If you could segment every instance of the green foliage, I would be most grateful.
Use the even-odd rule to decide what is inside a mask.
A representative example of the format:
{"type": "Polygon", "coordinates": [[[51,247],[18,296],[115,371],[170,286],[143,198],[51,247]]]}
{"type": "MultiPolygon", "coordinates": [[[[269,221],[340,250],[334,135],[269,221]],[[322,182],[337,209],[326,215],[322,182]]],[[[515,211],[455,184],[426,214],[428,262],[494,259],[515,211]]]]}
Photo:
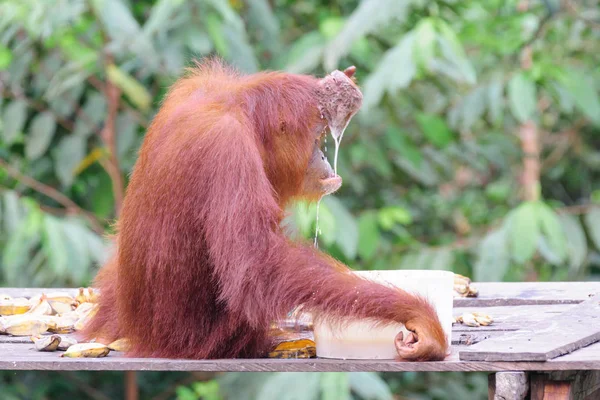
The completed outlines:
{"type": "MultiPolygon", "coordinates": [[[[59,2],[7,0],[0,2],[0,245],[1,253],[0,280],[10,286],[77,286],[87,284],[110,251],[101,234],[110,232],[144,133],[170,84],[194,58],[217,54],[246,73],[271,68],[319,75],[356,64],[358,81],[364,93],[363,108],[346,130],[337,166],[345,183],[339,192],[320,201],[318,247],[356,269],[451,269],[479,280],[528,279],[598,279],[600,261],[600,154],[598,138],[600,119],[600,55],[596,50],[600,33],[593,19],[599,4],[596,0],[569,7],[547,6],[556,2],[477,1],[355,0],[324,1],[262,0],[76,0],[59,2]],[[526,121],[534,126],[539,154],[533,154],[519,127],[526,121]],[[108,83],[121,92],[117,105],[110,102],[108,83]],[[521,178],[525,169],[536,178],[533,184],[521,178]],[[539,198],[525,197],[539,186],[539,198]]],[[[293,388],[307,396],[391,398],[388,388],[376,374],[296,375],[296,380],[272,374],[231,375],[178,391],[178,396],[257,398],[266,385],[276,391],[293,388]]],[[[484,396],[482,376],[404,375],[385,380],[394,391],[415,394],[414,398],[476,398],[484,396]]],[[[292,235],[313,241],[316,230],[316,205],[300,202],[291,206],[285,222],[292,235]]],[[[331,138],[326,154],[333,157],[331,138]]]]}

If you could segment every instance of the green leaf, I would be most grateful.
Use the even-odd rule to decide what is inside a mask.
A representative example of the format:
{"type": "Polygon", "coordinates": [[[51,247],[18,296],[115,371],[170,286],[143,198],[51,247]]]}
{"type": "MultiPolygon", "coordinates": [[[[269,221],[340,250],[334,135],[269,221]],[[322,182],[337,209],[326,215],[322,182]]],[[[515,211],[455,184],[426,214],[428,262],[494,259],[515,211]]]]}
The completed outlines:
{"type": "Polygon", "coordinates": [[[504,106],[503,87],[503,83],[501,79],[494,79],[489,85],[487,89],[488,99],[488,113],[490,121],[495,124],[501,122],[503,117],[504,106]]]}
{"type": "Polygon", "coordinates": [[[317,68],[321,60],[323,53],[324,47],[323,43],[324,39],[318,31],[314,31],[306,34],[296,41],[293,44],[290,50],[286,55],[287,62],[284,69],[291,73],[307,73],[312,71],[317,68]]]}
{"type": "Polygon", "coordinates": [[[27,115],[27,104],[25,100],[14,100],[5,107],[2,117],[3,125],[3,139],[6,145],[11,145],[22,131],[26,121],[27,115]]]}
{"type": "Polygon", "coordinates": [[[350,394],[350,390],[347,373],[343,372],[326,372],[321,374],[321,400],[348,400],[351,398],[350,394]]]}
{"type": "Polygon", "coordinates": [[[210,53],[213,49],[213,45],[207,32],[199,27],[195,26],[191,26],[186,29],[184,34],[185,38],[185,44],[197,55],[204,55],[210,53]]]}
{"type": "Polygon", "coordinates": [[[575,275],[579,272],[585,261],[588,251],[587,240],[581,222],[574,216],[566,214],[559,215],[559,217],[565,236],[570,269],[575,275]]]}
{"type": "Polygon", "coordinates": [[[454,140],[454,136],[446,124],[444,120],[437,116],[432,114],[427,114],[421,113],[416,115],[416,119],[425,137],[434,145],[439,148],[444,148],[454,140]]]}
{"type": "Polygon", "coordinates": [[[509,213],[508,220],[509,229],[508,234],[510,238],[510,247],[513,259],[519,263],[524,263],[530,259],[534,254],[536,250],[538,241],[540,228],[538,222],[537,203],[533,202],[525,202],[509,213]]]}
{"type": "Polygon", "coordinates": [[[395,94],[397,90],[408,87],[416,73],[416,67],[412,57],[413,49],[414,35],[411,31],[403,37],[399,44],[386,52],[374,71],[366,78],[364,85],[364,94],[362,112],[365,113],[378,104],[386,91],[391,94],[395,94]]]}
{"type": "Polygon", "coordinates": [[[224,38],[223,29],[223,23],[217,14],[213,13],[208,13],[205,17],[205,22],[206,28],[208,33],[211,38],[215,48],[220,55],[226,59],[229,55],[229,48],[227,42],[224,38]]]}
{"type": "Polygon", "coordinates": [[[145,87],[130,75],[115,65],[111,64],[106,68],[106,72],[110,81],[122,90],[138,108],[144,111],[148,110],[151,104],[152,99],[150,94],[145,87]]]}
{"type": "Polygon", "coordinates": [[[540,225],[541,231],[545,236],[547,240],[547,243],[551,250],[562,263],[567,255],[566,243],[566,239],[557,214],[543,202],[538,202],[537,205],[538,221],[540,225]]]}
{"type": "Polygon", "coordinates": [[[375,253],[378,247],[381,236],[378,226],[378,214],[373,211],[368,211],[361,214],[358,220],[359,239],[358,246],[358,255],[363,259],[370,259],[375,253]]]}
{"type": "Polygon", "coordinates": [[[86,277],[89,275],[89,269],[91,264],[91,260],[86,243],[82,238],[84,238],[86,233],[84,226],[77,222],[67,220],[62,222],[62,230],[64,234],[64,240],[65,246],[68,256],[68,269],[71,274],[71,280],[76,285],[84,285],[86,277]]]}
{"type": "Polygon", "coordinates": [[[569,73],[564,75],[563,83],[572,96],[577,107],[596,125],[600,125],[600,99],[598,93],[598,89],[592,77],[579,71],[571,70],[569,73]]]}
{"type": "Polygon", "coordinates": [[[73,183],[75,169],[84,158],[86,153],[86,138],[79,136],[72,135],[68,136],[64,136],[56,147],[52,150],[52,154],[55,164],[55,168],[56,174],[62,184],[67,187],[73,183]]]}
{"type": "Polygon", "coordinates": [[[184,2],[184,0],[158,0],[153,6],[147,19],[143,27],[144,34],[150,36],[162,30],[166,30],[167,24],[170,19],[184,2]]]}
{"type": "Polygon", "coordinates": [[[281,372],[272,374],[270,378],[265,383],[261,389],[255,399],[268,400],[314,400],[318,399],[320,384],[320,374],[296,372],[281,372]]]}
{"type": "Polygon", "coordinates": [[[136,144],[138,123],[130,112],[121,112],[117,117],[115,124],[116,126],[116,132],[118,132],[116,139],[117,152],[121,160],[123,158],[132,151],[135,144],[136,144]]]}
{"type": "Polygon", "coordinates": [[[595,246],[597,250],[600,250],[600,207],[592,207],[584,216],[584,221],[591,240],[595,246]]]}
{"type": "Polygon", "coordinates": [[[451,27],[439,18],[434,21],[440,33],[438,40],[442,54],[444,57],[457,72],[448,74],[458,82],[465,82],[469,84],[475,84],[477,80],[475,71],[469,60],[466,56],[465,52],[460,41],[451,27]]]}
{"type": "MultiPolygon", "coordinates": [[[[354,42],[368,34],[388,24],[393,20],[395,24],[399,24],[407,17],[412,1],[410,0],[403,1],[393,0],[362,0],[349,17],[343,28],[335,38],[329,44],[325,53],[324,65],[326,70],[332,70],[336,68],[340,58],[348,54],[354,42]]],[[[400,73],[402,71],[399,65],[396,72],[400,73]]]]}
{"type": "Polygon", "coordinates": [[[280,38],[281,36],[279,22],[268,0],[247,0],[248,8],[249,31],[254,30],[259,39],[270,52],[278,52],[280,48],[280,38]]]}
{"type": "Polygon", "coordinates": [[[519,122],[523,123],[529,120],[534,116],[536,109],[537,97],[535,84],[526,74],[521,72],[513,76],[508,85],[508,90],[509,106],[513,115],[519,122]]]}
{"type": "Polygon", "coordinates": [[[350,372],[348,373],[350,388],[351,386],[352,391],[359,395],[362,400],[393,400],[393,395],[387,384],[377,373],[371,372],[350,372]]]}
{"type": "Polygon", "coordinates": [[[3,250],[2,260],[5,282],[16,286],[20,286],[30,283],[22,279],[27,277],[24,272],[31,260],[31,254],[39,244],[41,223],[43,215],[37,204],[30,204],[28,208],[29,212],[26,218],[22,219],[18,226],[9,236],[3,250]]]}
{"type": "MultiPolygon", "coordinates": [[[[99,129],[100,123],[104,121],[107,110],[106,98],[101,94],[97,92],[89,94],[82,109],[83,113],[86,117],[80,117],[76,120],[73,132],[74,136],[88,137],[94,133],[99,129]]],[[[121,133],[118,130],[117,141],[121,133]]]]}
{"type": "Polygon", "coordinates": [[[9,234],[11,234],[17,229],[25,215],[23,209],[20,204],[18,195],[12,190],[8,190],[4,192],[3,199],[3,209],[4,213],[3,223],[4,231],[9,234]]]}
{"type": "Polygon", "coordinates": [[[416,64],[423,68],[427,69],[430,61],[434,58],[435,54],[436,38],[437,33],[436,33],[433,21],[431,18],[424,18],[420,20],[415,29],[415,39],[413,47],[413,53],[416,64]]]}
{"type": "Polygon", "coordinates": [[[378,215],[378,221],[380,225],[384,230],[389,231],[397,224],[407,225],[412,223],[412,217],[409,211],[402,207],[396,206],[390,207],[385,207],[379,210],[378,215]]]}
{"type": "Polygon", "coordinates": [[[60,277],[65,277],[68,267],[68,252],[60,220],[50,215],[46,215],[44,219],[42,245],[48,259],[49,264],[55,274],[60,277]]]}
{"type": "Polygon", "coordinates": [[[25,148],[25,155],[30,160],[35,160],[43,155],[47,150],[56,130],[56,121],[52,113],[47,111],[37,114],[32,121],[30,127],[30,134],[26,137],[25,148]]]}
{"type": "Polygon", "coordinates": [[[336,242],[345,257],[349,259],[353,259],[357,256],[359,233],[358,226],[353,216],[349,212],[340,200],[332,196],[327,196],[321,201],[328,207],[335,219],[336,223],[336,242]]]}
{"type": "Polygon", "coordinates": [[[13,54],[12,54],[11,50],[2,44],[0,44],[0,71],[3,71],[7,69],[11,63],[13,58],[13,54]]]}
{"type": "Polygon", "coordinates": [[[226,26],[223,32],[225,39],[227,42],[229,51],[228,60],[242,70],[248,73],[253,73],[259,71],[258,63],[252,47],[249,42],[247,34],[245,30],[236,28],[232,26],[226,26]]]}
{"type": "Polygon", "coordinates": [[[400,156],[408,161],[416,167],[419,167],[423,159],[423,156],[419,148],[413,144],[405,133],[394,127],[392,125],[386,129],[385,137],[387,146],[400,154],[400,156]]]}
{"type": "Polygon", "coordinates": [[[198,396],[194,391],[187,387],[181,386],[176,387],[177,400],[198,400],[198,396]]]}
{"type": "Polygon", "coordinates": [[[477,260],[474,266],[474,280],[478,282],[493,281],[502,281],[509,266],[510,258],[508,246],[508,242],[505,229],[498,229],[487,234],[479,245],[477,255],[477,260]]]}

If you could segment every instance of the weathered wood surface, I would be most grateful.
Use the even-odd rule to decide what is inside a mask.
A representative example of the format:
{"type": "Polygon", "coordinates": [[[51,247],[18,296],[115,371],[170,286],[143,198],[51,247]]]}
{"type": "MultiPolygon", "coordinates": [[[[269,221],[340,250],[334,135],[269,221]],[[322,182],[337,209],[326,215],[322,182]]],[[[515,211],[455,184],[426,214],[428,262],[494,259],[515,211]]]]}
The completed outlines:
{"type": "MultiPolygon", "coordinates": [[[[106,358],[96,359],[75,359],[59,358],[60,353],[44,353],[35,351],[28,339],[0,335],[0,369],[9,370],[142,370],[185,371],[389,371],[547,371],[600,370],[600,342],[546,362],[511,362],[459,361],[459,352],[468,346],[455,345],[450,356],[444,362],[406,362],[371,360],[335,360],[319,359],[297,360],[267,359],[235,360],[179,360],[124,358],[121,353],[113,352],[106,358]]],[[[460,315],[465,312],[482,311],[494,317],[494,324],[487,327],[473,328],[458,324],[453,327],[453,343],[474,343],[489,337],[498,337],[562,313],[589,299],[590,295],[600,291],[600,282],[571,283],[473,283],[481,295],[477,298],[455,298],[454,303],[454,315],[460,315]]],[[[75,295],[78,289],[28,289],[0,288],[0,292],[16,297],[29,297],[43,292],[66,291],[75,295]]]]}
{"type": "Polygon", "coordinates": [[[468,372],[479,371],[543,371],[600,370],[600,345],[596,344],[569,355],[581,354],[581,359],[574,357],[566,358],[560,357],[547,362],[482,362],[460,361],[457,353],[458,349],[454,348],[453,353],[443,362],[402,362],[383,360],[339,360],[317,359],[292,360],[282,359],[256,359],[198,360],[182,360],[127,358],[116,352],[112,352],[108,357],[95,359],[80,359],[60,358],[58,352],[45,353],[33,350],[33,344],[10,344],[2,343],[0,347],[0,370],[112,370],[167,371],[211,371],[215,372],[236,371],[272,372],[277,371],[317,372],[336,371],[387,371],[391,372],[412,371],[464,371],[468,372]]]}
{"type": "Polygon", "coordinates": [[[487,339],[460,351],[460,359],[470,361],[545,361],[589,345],[600,340],[600,296],[596,295],[564,312],[534,323],[527,322],[524,328],[498,337],[487,339]]]}
{"type": "Polygon", "coordinates": [[[495,282],[491,283],[472,283],[479,291],[479,296],[476,298],[455,298],[454,303],[454,307],[480,307],[524,305],[561,304],[576,304],[588,299],[590,295],[600,292],[600,282],[534,282],[530,283],[512,282],[495,282]]]}
{"type": "MultiPolygon", "coordinates": [[[[561,304],[577,304],[588,299],[589,296],[600,291],[600,282],[533,282],[529,283],[515,282],[483,282],[472,284],[479,290],[479,296],[475,298],[454,298],[454,307],[482,307],[524,305],[561,304]]],[[[43,292],[60,291],[67,291],[75,296],[77,289],[71,289],[52,288],[47,289],[31,288],[0,288],[0,293],[5,293],[15,297],[22,296],[29,297],[43,292]]]]}

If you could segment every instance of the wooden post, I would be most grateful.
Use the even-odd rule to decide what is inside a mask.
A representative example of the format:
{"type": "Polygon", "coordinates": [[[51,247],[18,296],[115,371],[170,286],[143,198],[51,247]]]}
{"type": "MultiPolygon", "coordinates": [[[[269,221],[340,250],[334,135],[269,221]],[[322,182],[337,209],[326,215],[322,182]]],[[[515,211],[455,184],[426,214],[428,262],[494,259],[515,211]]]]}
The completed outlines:
{"type": "Polygon", "coordinates": [[[494,374],[490,374],[488,378],[489,385],[488,390],[488,396],[489,400],[523,400],[528,395],[529,389],[528,375],[524,372],[499,372],[494,374]]]}
{"type": "Polygon", "coordinates": [[[139,391],[138,389],[136,371],[125,371],[125,400],[138,400],[139,396],[139,391]]]}
{"type": "Polygon", "coordinates": [[[531,400],[594,400],[600,398],[600,371],[558,371],[556,372],[531,374],[531,400]]]}

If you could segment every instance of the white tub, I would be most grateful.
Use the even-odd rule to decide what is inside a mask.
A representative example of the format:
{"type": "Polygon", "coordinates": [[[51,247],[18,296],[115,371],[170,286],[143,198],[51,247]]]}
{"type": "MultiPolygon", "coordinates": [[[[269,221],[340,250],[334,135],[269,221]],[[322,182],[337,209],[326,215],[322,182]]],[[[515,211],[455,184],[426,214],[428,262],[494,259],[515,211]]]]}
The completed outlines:
{"type": "MultiPolygon", "coordinates": [[[[369,321],[358,320],[350,322],[344,329],[333,330],[326,324],[314,324],[314,331],[317,356],[323,358],[352,359],[393,359],[398,355],[393,341],[400,330],[407,332],[403,324],[394,324],[375,329],[369,321]]],[[[392,270],[388,271],[356,271],[356,273],[376,282],[398,287],[412,293],[416,293],[427,297],[436,310],[450,345],[451,341],[454,274],[450,271],[424,270],[392,270]]]]}

